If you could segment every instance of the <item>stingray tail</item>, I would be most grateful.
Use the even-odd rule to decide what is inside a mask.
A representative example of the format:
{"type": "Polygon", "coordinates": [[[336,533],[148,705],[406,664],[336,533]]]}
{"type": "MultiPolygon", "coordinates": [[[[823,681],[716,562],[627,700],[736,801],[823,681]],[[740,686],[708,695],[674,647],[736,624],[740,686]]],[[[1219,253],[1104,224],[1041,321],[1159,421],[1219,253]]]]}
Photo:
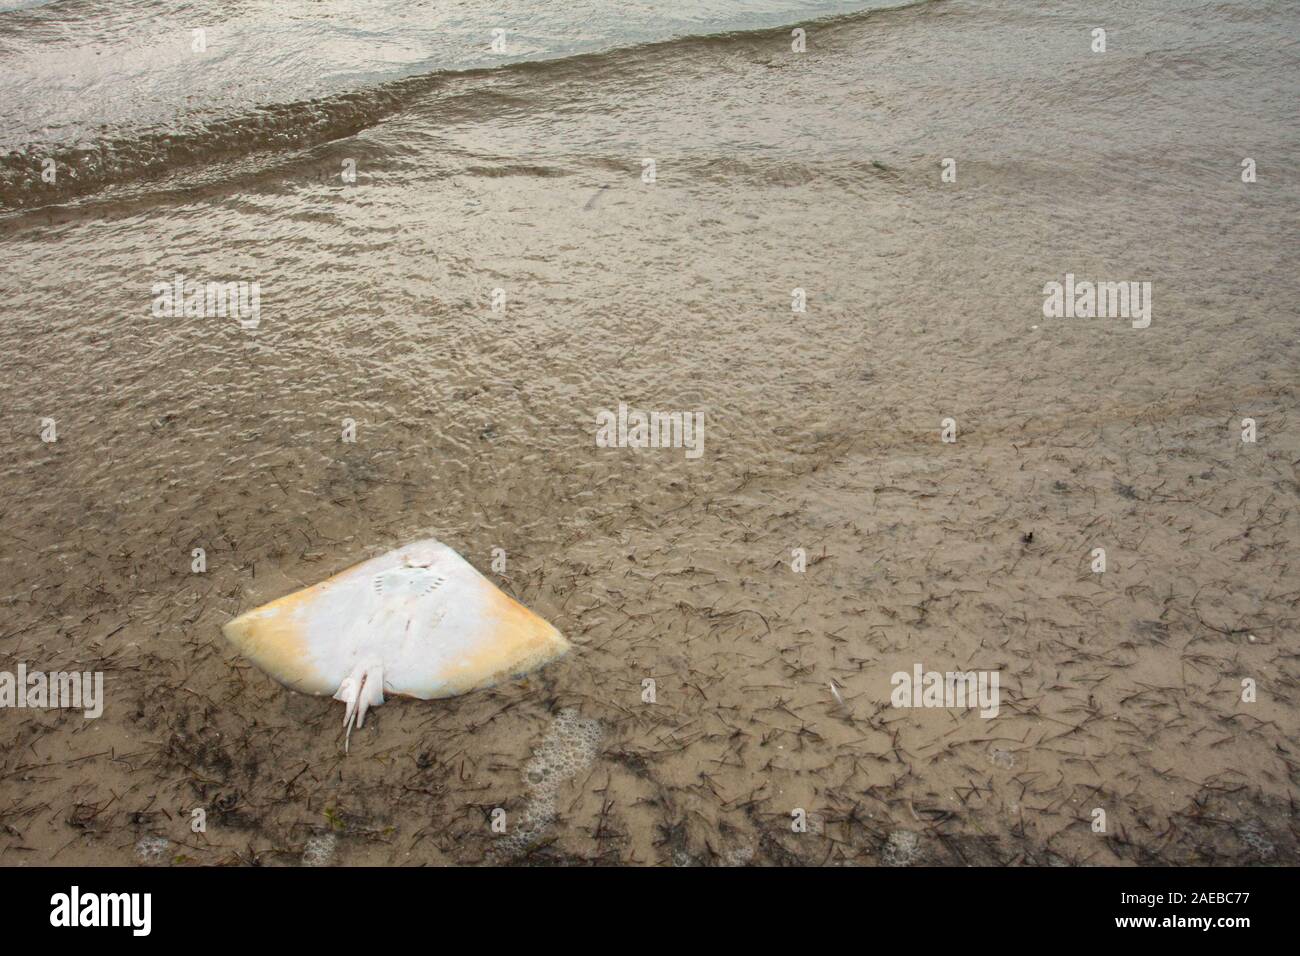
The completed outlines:
{"type": "Polygon", "coordinates": [[[345,733],[345,754],[349,747],[351,730],[354,724],[359,730],[364,724],[365,714],[370,707],[384,704],[383,690],[382,662],[374,660],[357,663],[349,676],[343,680],[334,695],[334,699],[344,702],[346,707],[344,719],[345,733]]]}

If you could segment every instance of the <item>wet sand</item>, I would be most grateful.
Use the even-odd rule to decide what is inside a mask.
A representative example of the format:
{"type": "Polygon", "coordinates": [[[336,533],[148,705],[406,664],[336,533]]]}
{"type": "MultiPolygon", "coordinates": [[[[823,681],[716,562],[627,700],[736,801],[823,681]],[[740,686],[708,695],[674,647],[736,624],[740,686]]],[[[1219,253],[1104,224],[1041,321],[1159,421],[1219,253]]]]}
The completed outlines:
{"type": "Polygon", "coordinates": [[[227,155],[1,219],[4,319],[0,322],[1,666],[105,671],[105,715],[0,710],[0,864],[614,864],[1296,864],[1298,515],[1296,222],[1295,7],[1281,3],[1021,4],[951,0],[826,22],[794,57],[786,30],[694,40],[427,84],[352,135],[273,156],[227,155]],[[389,701],[342,750],[341,705],[288,692],[232,653],[219,628],[238,613],[427,534],[439,537],[574,641],[574,653],[526,679],[444,702],[389,701]],[[261,326],[251,333],[229,319],[151,317],[149,286],[175,275],[261,281],[261,326]],[[619,406],[706,412],[705,454],[595,447],[596,412],[619,406]],[[1065,276],[1154,282],[1153,323],[1043,317],[1042,287],[1065,276]],[[891,708],[891,674],[923,668],[1001,672],[1001,713],[891,708]],[[1090,53],[1089,30],[1110,26],[1110,53],[1090,53]],[[356,158],[359,181],[345,187],[326,177],[356,158]],[[492,809],[506,809],[510,838],[491,832],[492,809]],[[958,158],[957,183],[940,182],[941,158],[958,158]],[[1242,157],[1257,158],[1259,182],[1240,181],[1242,157]],[[41,418],[58,421],[58,442],[40,441],[41,418]],[[791,313],[791,289],[807,289],[807,313],[791,313]],[[642,158],[657,158],[657,182],[642,183],[642,158]],[[1257,421],[1258,442],[1241,442],[1242,418],[1257,421]],[[508,554],[506,574],[490,572],[494,547],[508,554]],[[191,549],[202,547],[208,571],[191,574],[191,549]],[[344,418],[357,421],[357,442],[339,440],[344,418]],[[1258,682],[1258,700],[1241,701],[1242,678],[1258,682]]]}

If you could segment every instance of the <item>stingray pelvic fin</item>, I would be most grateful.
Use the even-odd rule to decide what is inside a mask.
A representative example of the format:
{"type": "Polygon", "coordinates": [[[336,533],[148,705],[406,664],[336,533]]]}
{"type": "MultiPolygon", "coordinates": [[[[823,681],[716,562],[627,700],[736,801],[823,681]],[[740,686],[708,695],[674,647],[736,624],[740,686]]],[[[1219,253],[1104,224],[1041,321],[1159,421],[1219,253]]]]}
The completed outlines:
{"type": "Polygon", "coordinates": [[[383,689],[382,662],[375,658],[357,663],[348,677],[343,680],[333,697],[346,705],[344,721],[345,729],[345,754],[348,750],[351,730],[355,720],[355,726],[359,729],[363,726],[365,714],[370,707],[384,704],[383,689]]]}

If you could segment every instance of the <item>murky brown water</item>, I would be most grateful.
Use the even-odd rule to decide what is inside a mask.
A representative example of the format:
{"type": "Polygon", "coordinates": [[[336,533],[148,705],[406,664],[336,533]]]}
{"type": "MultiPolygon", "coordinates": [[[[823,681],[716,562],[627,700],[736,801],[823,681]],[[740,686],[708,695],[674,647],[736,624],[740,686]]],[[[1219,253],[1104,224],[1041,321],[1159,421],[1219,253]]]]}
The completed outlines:
{"type": "Polygon", "coordinates": [[[111,168],[36,200],[29,155],[4,166],[0,336],[1,662],[106,671],[105,715],[0,710],[0,864],[312,862],[935,863],[1297,862],[1297,603],[1300,599],[1297,277],[1297,8],[1279,0],[1020,3],[948,0],[808,24],[808,52],[792,54],[788,26],[471,73],[395,80],[352,101],[326,100],[273,135],[248,124],[188,145],[113,148],[111,168]],[[567,633],[576,653],[526,680],[446,702],[388,702],[342,752],[340,705],[290,693],[234,656],[218,631],[231,616],[414,538],[437,535],[487,573],[496,547],[509,557],[501,585],[567,633]],[[1043,317],[1043,285],[1065,276],[1153,282],[1152,323],[1043,317]],[[705,452],[595,448],[595,414],[619,406],[706,414],[705,452]],[[891,673],[924,669],[1000,671],[1001,713],[891,708],[891,673]],[[152,285],[187,278],[260,283],[260,322],[152,315],[152,285]],[[488,827],[493,807],[536,826],[527,841],[501,841],[488,827]],[[193,808],[207,808],[207,834],[190,832],[193,808]],[[207,573],[191,574],[191,549],[206,549],[207,573]],[[1243,417],[1257,421],[1258,442],[1240,441],[1243,417]],[[1108,29],[1107,53],[1089,50],[1097,26],[1108,29]],[[1090,572],[1095,547],[1107,549],[1107,573],[1090,572]],[[807,810],[809,833],[791,832],[794,809],[807,810]],[[957,182],[941,182],[943,158],[957,159],[957,182]],[[806,289],[807,313],[791,312],[792,289],[806,289]],[[793,548],[808,550],[807,572],[791,571],[793,548]],[[1257,161],[1258,182],[1242,183],[1243,158],[1257,161]]]}

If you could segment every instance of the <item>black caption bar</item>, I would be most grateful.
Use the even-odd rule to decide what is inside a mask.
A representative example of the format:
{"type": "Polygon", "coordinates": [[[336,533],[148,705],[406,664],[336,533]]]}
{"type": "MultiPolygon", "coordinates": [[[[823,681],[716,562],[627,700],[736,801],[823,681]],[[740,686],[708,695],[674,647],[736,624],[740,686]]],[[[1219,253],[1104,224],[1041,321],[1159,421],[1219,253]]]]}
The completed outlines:
{"type": "Polygon", "coordinates": [[[79,943],[96,936],[126,944],[217,945],[284,940],[299,945],[368,942],[478,929],[536,935],[552,931],[558,918],[572,930],[656,935],[689,919],[699,932],[735,943],[752,936],[757,943],[778,924],[813,932],[827,944],[846,930],[856,939],[913,939],[919,928],[942,926],[945,933],[1045,930],[1070,940],[1142,936],[1226,938],[1287,926],[1295,869],[1130,868],[958,869],[891,868],[610,870],[590,868],[544,869],[180,868],[0,868],[7,932],[11,940],[79,934],[79,943]]]}

